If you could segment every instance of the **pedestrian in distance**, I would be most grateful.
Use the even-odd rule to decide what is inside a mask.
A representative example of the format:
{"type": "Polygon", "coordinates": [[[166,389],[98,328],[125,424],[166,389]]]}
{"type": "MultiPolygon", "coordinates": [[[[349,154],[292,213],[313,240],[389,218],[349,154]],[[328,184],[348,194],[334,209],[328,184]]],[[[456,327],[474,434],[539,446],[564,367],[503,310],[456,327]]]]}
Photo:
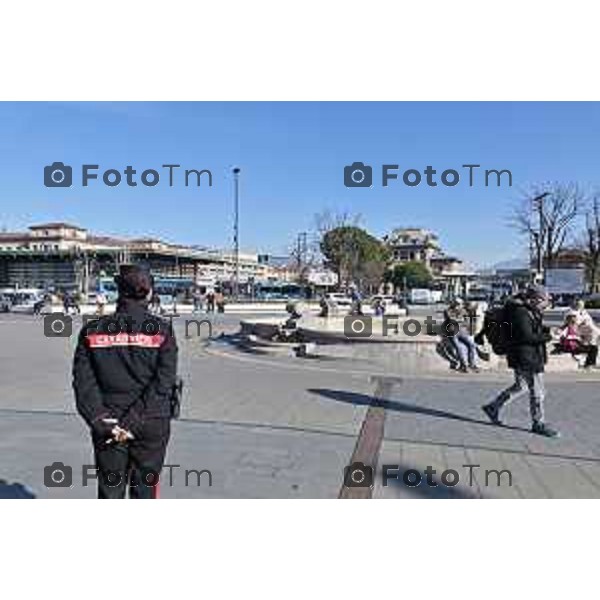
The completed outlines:
{"type": "Polygon", "coordinates": [[[213,290],[211,290],[207,292],[206,297],[207,309],[207,313],[214,313],[215,309],[215,294],[213,290]]]}
{"type": "Polygon", "coordinates": [[[192,297],[193,301],[193,313],[200,313],[203,309],[203,296],[200,289],[196,288],[193,293],[192,297]]]}
{"type": "Polygon", "coordinates": [[[546,424],[544,416],[544,404],[546,393],[543,375],[547,358],[546,344],[551,340],[550,330],[543,325],[543,310],[549,305],[549,298],[544,288],[538,285],[531,285],[523,292],[508,300],[504,306],[502,319],[509,327],[504,329],[507,362],[514,375],[514,383],[503,391],[490,403],[483,406],[483,411],[494,424],[502,425],[500,414],[505,405],[528,391],[532,424],[531,429],[532,433],[551,438],[558,437],[560,433],[546,424]]]}
{"type": "Polygon", "coordinates": [[[80,310],[75,296],[72,292],[65,292],[63,298],[63,307],[65,315],[70,315],[71,313],[75,314],[79,314],[80,310]]]}
{"type": "Polygon", "coordinates": [[[37,316],[41,314],[43,309],[49,304],[48,295],[44,294],[42,298],[35,302],[33,308],[33,315],[37,316]]]}
{"type": "Polygon", "coordinates": [[[96,296],[96,314],[99,316],[103,316],[107,302],[107,300],[106,295],[102,292],[98,292],[96,296]]]}
{"type": "Polygon", "coordinates": [[[155,291],[153,291],[152,296],[150,302],[150,310],[154,315],[158,315],[161,314],[161,299],[159,294],[155,291]]]}
{"type": "Polygon", "coordinates": [[[216,306],[217,312],[221,314],[225,312],[225,297],[221,290],[220,289],[215,292],[214,297],[214,305],[216,306]]]}
{"type": "Polygon", "coordinates": [[[385,313],[385,305],[383,301],[380,297],[376,297],[372,304],[372,308],[374,312],[375,316],[383,316],[385,313]]]}
{"type": "Polygon", "coordinates": [[[320,310],[319,317],[326,318],[330,317],[329,316],[330,310],[330,306],[325,295],[321,295],[320,299],[319,300],[319,304],[320,310]]]}
{"type": "Polygon", "coordinates": [[[80,315],[81,313],[81,306],[86,300],[84,295],[80,292],[75,292],[72,296],[73,309],[75,314],[80,315]]]}
{"type": "Polygon", "coordinates": [[[352,285],[350,293],[351,302],[350,315],[359,316],[363,316],[362,303],[362,295],[356,286],[352,285]]]}
{"type": "Polygon", "coordinates": [[[73,363],[73,384],[77,410],[90,429],[97,471],[98,497],[104,499],[124,498],[128,489],[130,498],[157,498],[159,479],[170,435],[170,419],[177,414],[177,371],[178,349],[171,325],[148,312],[148,302],[152,295],[152,279],[148,271],[136,265],[122,265],[116,280],[119,294],[115,314],[102,317],[85,325],[80,333],[73,363]]]}

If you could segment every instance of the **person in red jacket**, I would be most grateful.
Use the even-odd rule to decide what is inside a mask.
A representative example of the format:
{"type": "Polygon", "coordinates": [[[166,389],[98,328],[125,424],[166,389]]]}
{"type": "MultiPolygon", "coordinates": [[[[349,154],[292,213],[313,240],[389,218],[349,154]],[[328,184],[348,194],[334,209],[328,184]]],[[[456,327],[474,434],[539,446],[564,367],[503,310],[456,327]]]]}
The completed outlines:
{"type": "Polygon", "coordinates": [[[163,465],[169,439],[173,392],[177,383],[177,371],[178,349],[171,325],[148,312],[148,302],[152,294],[152,277],[148,271],[138,265],[123,265],[116,279],[119,295],[115,314],[90,322],[82,328],[73,360],[73,384],[77,410],[90,428],[96,463],[99,498],[124,498],[128,487],[131,498],[153,498],[157,496],[159,476],[163,465]]]}

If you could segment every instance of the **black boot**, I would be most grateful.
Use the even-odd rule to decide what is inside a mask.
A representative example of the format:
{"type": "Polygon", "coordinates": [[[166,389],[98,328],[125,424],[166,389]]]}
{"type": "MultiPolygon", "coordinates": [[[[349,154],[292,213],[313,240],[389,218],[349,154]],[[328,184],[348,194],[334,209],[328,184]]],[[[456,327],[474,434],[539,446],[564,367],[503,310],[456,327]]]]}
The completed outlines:
{"type": "Polygon", "coordinates": [[[534,422],[531,429],[531,432],[545,437],[551,438],[555,438],[560,437],[560,433],[556,430],[550,427],[542,422],[534,422]]]}
{"type": "Polygon", "coordinates": [[[491,404],[483,405],[482,409],[491,422],[496,425],[503,425],[503,423],[499,417],[499,409],[495,405],[491,404]]]}

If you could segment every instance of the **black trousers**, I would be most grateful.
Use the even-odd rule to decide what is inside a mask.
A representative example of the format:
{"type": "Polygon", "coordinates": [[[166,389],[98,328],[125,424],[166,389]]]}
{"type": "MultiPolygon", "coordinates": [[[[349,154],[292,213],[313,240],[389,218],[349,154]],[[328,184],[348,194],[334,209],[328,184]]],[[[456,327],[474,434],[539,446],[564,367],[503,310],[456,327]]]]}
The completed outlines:
{"type": "Polygon", "coordinates": [[[106,443],[106,439],[93,437],[93,441],[98,480],[98,499],[124,499],[129,488],[129,498],[142,499],[154,499],[158,497],[159,483],[159,477],[163,466],[170,433],[170,419],[158,418],[145,420],[140,437],[125,444],[106,443]]]}
{"type": "Polygon", "coordinates": [[[597,361],[598,353],[598,346],[594,345],[580,345],[576,351],[574,351],[574,354],[586,354],[586,359],[585,366],[595,366],[597,361]]]}

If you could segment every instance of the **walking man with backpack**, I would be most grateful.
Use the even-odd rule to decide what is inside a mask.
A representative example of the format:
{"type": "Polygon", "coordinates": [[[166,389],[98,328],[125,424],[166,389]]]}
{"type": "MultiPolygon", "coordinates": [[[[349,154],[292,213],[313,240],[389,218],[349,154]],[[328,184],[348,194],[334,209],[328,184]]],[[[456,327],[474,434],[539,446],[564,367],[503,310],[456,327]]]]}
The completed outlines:
{"type": "Polygon", "coordinates": [[[497,322],[489,325],[486,334],[495,349],[499,348],[499,353],[506,353],[508,365],[514,372],[515,382],[510,386],[501,392],[494,401],[481,407],[493,424],[501,425],[500,413],[503,406],[528,390],[530,401],[530,410],[532,421],[532,433],[551,438],[558,437],[559,433],[544,422],[544,408],[545,390],[543,374],[547,358],[546,343],[552,338],[548,329],[543,326],[542,312],[548,303],[548,295],[542,286],[532,285],[524,292],[507,301],[497,322]]]}

